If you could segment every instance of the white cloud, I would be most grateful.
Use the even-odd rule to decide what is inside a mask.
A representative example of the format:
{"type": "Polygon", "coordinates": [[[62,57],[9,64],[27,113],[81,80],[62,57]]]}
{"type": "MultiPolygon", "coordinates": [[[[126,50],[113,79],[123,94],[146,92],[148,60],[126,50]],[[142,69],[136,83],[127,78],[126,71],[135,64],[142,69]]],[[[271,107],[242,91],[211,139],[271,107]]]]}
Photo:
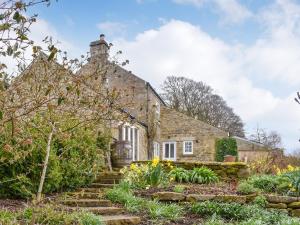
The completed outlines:
{"type": "Polygon", "coordinates": [[[118,22],[108,21],[107,21],[97,24],[97,28],[103,33],[109,36],[121,35],[125,33],[126,25],[122,23],[118,22]]]}
{"type": "Polygon", "coordinates": [[[300,81],[300,68],[299,64],[300,56],[300,5],[288,0],[278,0],[270,6],[261,11],[257,19],[263,26],[265,30],[265,34],[257,40],[255,45],[251,46],[247,53],[245,63],[250,75],[262,76],[270,80],[277,80],[286,85],[290,85],[292,87],[299,87],[300,81]]]}
{"type": "MultiPolygon", "coordinates": [[[[267,87],[263,88],[274,75],[274,71],[278,73],[276,76],[280,79],[284,79],[289,76],[293,77],[292,73],[300,68],[300,64],[296,64],[292,70],[288,68],[278,72],[272,69],[272,64],[276,68],[281,66],[273,63],[281,64],[276,57],[281,57],[288,56],[299,48],[298,42],[285,42],[272,45],[267,43],[273,43],[274,36],[270,35],[264,36],[251,46],[235,45],[227,43],[219,39],[211,37],[200,28],[189,23],[176,20],[171,20],[157,29],[148,30],[137,35],[135,41],[115,40],[114,43],[117,49],[122,49],[126,56],[131,62],[128,69],[150,82],[157,88],[168,75],[185,76],[199,81],[203,81],[211,86],[221,95],[225,98],[229,105],[233,107],[246,123],[249,131],[257,125],[278,131],[283,135],[285,144],[290,150],[299,147],[298,134],[300,138],[300,127],[296,121],[300,121],[300,107],[293,102],[292,95],[296,90],[291,89],[289,96],[281,97],[277,97],[267,87]],[[254,71],[261,76],[267,82],[257,87],[252,83],[255,82],[255,76],[250,76],[254,71]],[[281,56],[282,45],[285,46],[284,56],[281,56]],[[265,68],[263,64],[267,64],[265,68]]],[[[283,62],[287,66],[291,63],[290,57],[283,62]]]]}
{"type": "Polygon", "coordinates": [[[203,6],[205,4],[211,3],[216,10],[220,15],[220,21],[222,24],[227,23],[240,23],[249,18],[252,17],[252,13],[244,6],[241,4],[236,0],[211,0],[213,1],[205,0],[174,0],[172,1],[178,4],[190,4],[195,6],[199,8],[203,6]]]}
{"type": "MultiPolygon", "coordinates": [[[[51,37],[53,38],[53,42],[55,43],[57,47],[63,51],[67,51],[70,58],[74,58],[79,56],[81,52],[81,50],[76,47],[69,41],[62,37],[58,32],[50,23],[45,20],[41,18],[39,18],[35,24],[34,22],[30,28],[30,31],[29,38],[35,42],[35,45],[39,45],[44,47],[45,49],[46,45],[41,41],[47,36],[51,37]]],[[[16,71],[17,67],[16,66],[17,64],[15,60],[10,57],[0,57],[0,61],[4,63],[8,66],[8,72],[13,74],[16,75],[18,71],[16,71]]],[[[25,52],[25,57],[27,61],[28,65],[30,63],[32,58],[31,56],[32,52],[30,48],[30,46],[25,52]]]]}

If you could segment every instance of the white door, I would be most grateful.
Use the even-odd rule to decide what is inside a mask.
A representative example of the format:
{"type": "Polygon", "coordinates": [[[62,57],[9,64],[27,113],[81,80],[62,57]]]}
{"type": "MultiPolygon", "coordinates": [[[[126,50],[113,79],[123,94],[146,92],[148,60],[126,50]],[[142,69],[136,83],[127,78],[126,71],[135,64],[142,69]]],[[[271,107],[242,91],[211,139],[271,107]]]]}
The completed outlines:
{"type": "Polygon", "coordinates": [[[176,142],[164,142],[163,145],[163,159],[166,160],[176,161],[176,142]]]}

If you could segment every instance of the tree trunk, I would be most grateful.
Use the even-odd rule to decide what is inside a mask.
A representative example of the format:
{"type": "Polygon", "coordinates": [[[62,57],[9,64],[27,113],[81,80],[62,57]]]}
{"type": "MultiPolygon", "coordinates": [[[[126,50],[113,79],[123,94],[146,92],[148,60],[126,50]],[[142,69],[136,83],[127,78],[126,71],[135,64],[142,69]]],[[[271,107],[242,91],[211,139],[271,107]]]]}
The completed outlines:
{"type": "Polygon", "coordinates": [[[106,156],[109,170],[111,173],[113,169],[112,170],[111,156],[111,154],[110,150],[106,152],[106,156]]]}
{"type": "Polygon", "coordinates": [[[111,132],[112,128],[112,123],[110,119],[109,124],[109,136],[108,151],[106,153],[107,160],[109,171],[111,172],[113,171],[112,167],[111,154],[111,144],[112,130],[111,132]]]}
{"type": "Polygon", "coordinates": [[[52,126],[51,132],[49,134],[47,143],[46,154],[44,162],[43,169],[42,173],[38,190],[37,197],[37,202],[39,202],[41,201],[41,197],[44,183],[47,170],[49,158],[50,155],[51,145],[53,134],[55,130],[55,128],[54,124],[51,124],[52,126]]]}

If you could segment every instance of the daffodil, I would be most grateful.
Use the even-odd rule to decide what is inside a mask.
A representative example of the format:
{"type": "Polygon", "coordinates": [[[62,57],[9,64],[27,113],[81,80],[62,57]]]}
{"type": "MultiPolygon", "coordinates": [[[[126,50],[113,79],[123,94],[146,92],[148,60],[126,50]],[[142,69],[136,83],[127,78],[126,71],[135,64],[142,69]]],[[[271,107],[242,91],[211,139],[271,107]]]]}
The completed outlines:
{"type": "Polygon", "coordinates": [[[137,168],[138,167],[134,164],[131,164],[130,167],[131,170],[136,170],[137,168]]]}
{"type": "Polygon", "coordinates": [[[291,165],[288,165],[287,168],[288,171],[294,171],[295,168],[291,165]]]}
{"type": "Polygon", "coordinates": [[[156,167],[157,166],[159,162],[159,158],[157,157],[155,157],[152,161],[152,167],[156,167]]]}

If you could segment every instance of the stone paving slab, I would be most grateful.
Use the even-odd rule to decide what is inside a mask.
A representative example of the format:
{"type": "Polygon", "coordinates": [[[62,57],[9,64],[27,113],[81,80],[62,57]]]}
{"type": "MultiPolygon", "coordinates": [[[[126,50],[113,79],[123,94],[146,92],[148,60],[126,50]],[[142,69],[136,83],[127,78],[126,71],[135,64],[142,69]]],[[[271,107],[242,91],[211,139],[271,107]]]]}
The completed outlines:
{"type": "Polygon", "coordinates": [[[104,216],[102,217],[102,221],[107,225],[135,225],[140,223],[141,221],[141,219],[140,218],[135,216],[121,215],[115,215],[111,216],[104,216]]]}

